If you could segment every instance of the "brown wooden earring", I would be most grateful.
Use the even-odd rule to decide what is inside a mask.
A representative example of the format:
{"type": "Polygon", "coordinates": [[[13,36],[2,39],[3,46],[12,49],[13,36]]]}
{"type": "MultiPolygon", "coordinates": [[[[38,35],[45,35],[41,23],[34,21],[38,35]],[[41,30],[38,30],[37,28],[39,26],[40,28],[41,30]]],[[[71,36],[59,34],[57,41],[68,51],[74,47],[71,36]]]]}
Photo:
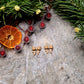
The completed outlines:
{"type": "Polygon", "coordinates": [[[34,55],[35,57],[36,53],[36,47],[32,47],[32,52],[34,55]]]}
{"type": "Polygon", "coordinates": [[[37,54],[38,56],[41,50],[41,47],[39,47],[41,46],[37,47],[37,54]]]}
{"type": "Polygon", "coordinates": [[[46,44],[44,47],[46,54],[48,54],[49,50],[49,48],[46,44]]]}
{"type": "Polygon", "coordinates": [[[53,45],[50,45],[49,50],[49,51],[52,55],[53,48],[53,45]]]}

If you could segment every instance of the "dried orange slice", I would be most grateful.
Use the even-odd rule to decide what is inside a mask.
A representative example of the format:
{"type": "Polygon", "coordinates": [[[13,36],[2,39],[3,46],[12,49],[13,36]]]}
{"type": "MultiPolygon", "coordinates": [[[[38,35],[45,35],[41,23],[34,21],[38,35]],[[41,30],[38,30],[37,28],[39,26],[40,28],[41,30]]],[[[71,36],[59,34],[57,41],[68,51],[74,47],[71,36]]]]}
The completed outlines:
{"type": "Polygon", "coordinates": [[[7,26],[3,26],[0,30],[0,43],[6,47],[9,48],[14,48],[15,46],[20,44],[22,39],[22,34],[17,28],[12,26],[6,25],[7,26]]]}

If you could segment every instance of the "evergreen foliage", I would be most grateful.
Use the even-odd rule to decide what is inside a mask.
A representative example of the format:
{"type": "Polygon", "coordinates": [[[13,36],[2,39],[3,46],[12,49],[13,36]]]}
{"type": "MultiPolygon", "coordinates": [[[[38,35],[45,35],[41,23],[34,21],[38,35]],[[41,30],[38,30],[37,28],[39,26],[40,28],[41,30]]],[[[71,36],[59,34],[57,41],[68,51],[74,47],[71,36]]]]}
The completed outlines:
{"type": "Polygon", "coordinates": [[[44,6],[44,2],[41,0],[0,0],[0,22],[4,22],[4,24],[6,24],[5,21],[6,23],[6,18],[10,16],[13,16],[14,19],[21,18],[25,16],[23,15],[32,16],[36,13],[37,8],[38,9],[42,10],[40,11],[43,12],[44,6]],[[15,7],[16,5],[16,9],[15,7]]]}
{"type": "Polygon", "coordinates": [[[75,34],[78,36],[75,36],[83,40],[84,42],[84,0],[54,0],[53,3],[53,7],[55,11],[57,11],[58,14],[68,21],[71,22],[72,25],[76,27],[79,27],[81,30],[77,33],[75,34]]]}

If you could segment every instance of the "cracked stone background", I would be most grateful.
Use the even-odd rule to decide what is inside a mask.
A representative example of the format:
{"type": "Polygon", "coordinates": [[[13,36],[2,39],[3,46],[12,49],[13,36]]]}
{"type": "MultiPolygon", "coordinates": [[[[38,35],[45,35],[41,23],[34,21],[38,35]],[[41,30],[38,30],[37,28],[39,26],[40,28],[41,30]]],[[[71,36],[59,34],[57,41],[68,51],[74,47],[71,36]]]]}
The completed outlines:
{"type": "MultiPolygon", "coordinates": [[[[0,58],[0,84],[84,84],[84,50],[82,49],[81,48],[81,41],[77,39],[75,40],[73,40],[75,36],[74,30],[73,30],[74,28],[69,25],[71,24],[63,20],[57,15],[52,11],[52,17],[51,21],[45,21],[46,25],[46,27],[43,31],[38,28],[39,21],[36,25],[35,23],[35,33],[30,37],[30,41],[31,41],[29,45],[24,45],[22,49],[23,49],[22,53],[17,54],[14,50],[8,50],[7,48],[7,57],[3,59],[4,58],[0,58]],[[53,53],[51,55],[50,53],[46,54],[44,48],[47,42],[48,45],[53,45],[54,47],[53,53]],[[32,52],[32,46],[38,47],[39,46],[43,47],[39,55],[34,56],[32,52]]],[[[28,24],[24,22],[23,22],[19,24],[19,26],[26,30],[28,28],[28,24]]],[[[22,30],[21,32],[23,33],[22,30]]],[[[23,36],[24,38],[24,33],[23,36]]],[[[18,26],[17,27],[18,29],[18,26]]]]}

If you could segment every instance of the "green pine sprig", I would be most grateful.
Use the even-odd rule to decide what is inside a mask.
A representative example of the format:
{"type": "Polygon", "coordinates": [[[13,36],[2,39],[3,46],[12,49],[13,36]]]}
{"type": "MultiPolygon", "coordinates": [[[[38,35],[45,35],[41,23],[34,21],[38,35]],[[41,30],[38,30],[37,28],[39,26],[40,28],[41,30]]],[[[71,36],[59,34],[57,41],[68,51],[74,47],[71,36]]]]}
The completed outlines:
{"type": "Polygon", "coordinates": [[[84,42],[84,0],[54,0],[53,3],[53,7],[54,9],[58,14],[59,15],[64,19],[65,19],[70,22],[73,26],[78,27],[82,30],[78,32],[80,33],[76,33],[76,39],[77,37],[81,39],[81,37],[84,42]]]}
{"type": "Polygon", "coordinates": [[[6,22],[6,18],[12,16],[13,16],[14,19],[21,18],[25,17],[24,16],[24,14],[28,16],[32,16],[35,15],[37,9],[40,9],[42,12],[44,7],[44,2],[41,0],[0,0],[0,19],[1,17],[0,22],[3,22],[5,26],[6,22]],[[15,10],[15,8],[16,4],[19,8],[20,6],[20,10],[18,11],[15,10]],[[4,8],[3,9],[3,7],[4,7],[4,8]]]}

